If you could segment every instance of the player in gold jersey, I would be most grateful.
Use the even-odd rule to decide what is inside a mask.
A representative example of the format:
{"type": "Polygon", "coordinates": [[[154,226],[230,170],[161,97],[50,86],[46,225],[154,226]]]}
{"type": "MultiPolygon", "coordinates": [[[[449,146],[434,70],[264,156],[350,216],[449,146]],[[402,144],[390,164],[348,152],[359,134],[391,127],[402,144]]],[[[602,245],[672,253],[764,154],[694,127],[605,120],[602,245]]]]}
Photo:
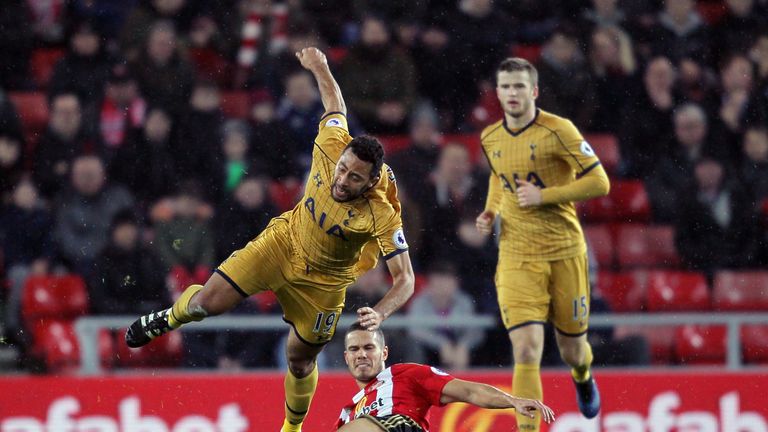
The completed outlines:
{"type": "MultiPolygon", "coordinates": [[[[600,408],[599,392],[590,371],[592,352],[586,338],[589,314],[590,293],[585,242],[573,202],[605,195],[610,191],[608,178],[593,150],[570,121],[537,108],[535,102],[538,95],[538,74],[533,65],[521,58],[509,58],[501,63],[496,74],[498,95],[505,117],[481,133],[482,148],[492,168],[485,210],[478,217],[475,224],[482,233],[490,234],[497,218],[501,219],[500,249],[496,277],[497,293],[501,314],[512,344],[514,361],[513,395],[542,400],[540,367],[544,338],[543,324],[551,320],[556,330],[556,338],[562,359],[571,366],[581,412],[588,418],[596,417],[600,408]]],[[[539,431],[540,420],[517,415],[520,431],[539,431]]]]}
{"type": "Polygon", "coordinates": [[[383,162],[383,147],[371,136],[350,137],[347,129],[346,108],[341,92],[329,69],[325,55],[315,48],[306,48],[296,54],[303,67],[312,72],[317,81],[326,112],[321,120],[313,151],[313,159],[303,198],[294,209],[274,218],[262,233],[223,262],[205,284],[189,286],[170,309],[142,316],[131,325],[126,334],[126,343],[132,347],[145,345],[155,338],[187,323],[226,312],[250,295],[266,290],[274,291],[281,305],[285,321],[291,325],[286,348],[288,367],[285,382],[285,419],[282,432],[300,431],[317,384],[316,357],[333,335],[344,304],[345,290],[361,274],[374,265],[382,253],[393,279],[393,286],[375,306],[359,308],[357,312],[360,325],[372,331],[378,328],[381,322],[402,306],[413,293],[414,276],[402,227],[399,202],[393,173],[383,162]]]}

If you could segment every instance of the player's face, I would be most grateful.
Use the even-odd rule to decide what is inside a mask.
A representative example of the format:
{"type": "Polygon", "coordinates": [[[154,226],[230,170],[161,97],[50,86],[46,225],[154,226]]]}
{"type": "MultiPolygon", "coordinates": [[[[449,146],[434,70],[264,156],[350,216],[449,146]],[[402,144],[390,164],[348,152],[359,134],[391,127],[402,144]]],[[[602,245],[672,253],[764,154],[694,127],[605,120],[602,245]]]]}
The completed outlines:
{"type": "Polygon", "coordinates": [[[521,117],[535,110],[535,100],[538,95],[538,87],[533,86],[529,73],[526,71],[500,71],[497,77],[497,96],[504,111],[507,115],[516,118],[521,117]]]}
{"type": "Polygon", "coordinates": [[[344,356],[350,372],[357,381],[368,382],[375,378],[384,368],[385,362],[388,355],[388,348],[382,345],[375,332],[363,331],[354,331],[347,334],[345,341],[345,349],[344,356]]]}
{"type": "Polygon", "coordinates": [[[373,186],[378,178],[371,178],[372,163],[363,161],[356,156],[353,151],[344,151],[341,156],[335,168],[334,177],[331,187],[332,196],[335,201],[340,202],[347,202],[355,199],[362,195],[366,190],[373,186]]]}

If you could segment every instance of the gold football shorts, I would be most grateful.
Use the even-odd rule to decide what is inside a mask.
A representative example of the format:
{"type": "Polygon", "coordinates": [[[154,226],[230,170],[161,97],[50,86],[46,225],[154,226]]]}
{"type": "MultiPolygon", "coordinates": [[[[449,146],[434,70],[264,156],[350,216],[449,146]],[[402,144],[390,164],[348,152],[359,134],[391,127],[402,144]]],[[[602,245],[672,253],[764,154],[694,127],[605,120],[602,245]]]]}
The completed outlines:
{"type": "Polygon", "coordinates": [[[293,327],[298,337],[304,342],[311,345],[322,345],[330,341],[335,331],[344,303],[346,288],[355,281],[353,277],[336,276],[325,274],[309,268],[293,248],[290,238],[287,219],[279,217],[273,219],[263,232],[243,248],[233,253],[215,270],[245,297],[266,290],[274,291],[283,311],[283,319],[293,327]]]}
{"type": "Polygon", "coordinates": [[[578,336],[587,332],[590,309],[590,291],[587,254],[583,254],[576,257],[553,261],[535,262],[499,262],[496,274],[496,282],[498,301],[503,322],[508,331],[530,324],[551,321],[558,331],[567,336],[578,336]]]}

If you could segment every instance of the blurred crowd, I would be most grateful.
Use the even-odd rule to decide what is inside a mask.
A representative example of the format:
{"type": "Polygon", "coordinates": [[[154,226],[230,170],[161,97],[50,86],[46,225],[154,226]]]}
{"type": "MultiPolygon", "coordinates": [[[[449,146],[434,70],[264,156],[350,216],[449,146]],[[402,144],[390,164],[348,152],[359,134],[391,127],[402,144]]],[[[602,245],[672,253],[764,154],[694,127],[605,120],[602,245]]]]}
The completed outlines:
{"type": "MultiPolygon", "coordinates": [[[[289,208],[300,194],[323,106],[311,75],[301,68],[293,52],[311,45],[327,53],[348,105],[352,134],[396,135],[407,144],[385,156],[397,175],[405,227],[420,285],[407,313],[444,316],[497,312],[494,287],[495,244],[475,231],[474,219],[484,205],[489,169],[474,149],[449,138],[473,134],[502,117],[495,99],[493,73],[500,60],[513,54],[531,59],[539,69],[540,108],[572,119],[582,132],[610,134],[618,138],[621,162],[615,177],[642,180],[650,197],[654,223],[675,225],[677,249],[686,267],[710,274],[717,269],[765,266],[767,231],[759,216],[768,194],[768,0],[615,0],[285,0],[4,0],[0,13],[0,274],[3,336],[24,346],[24,325],[20,304],[25,281],[31,276],[75,272],[87,283],[91,313],[136,315],[165,306],[188,284],[204,282],[218,263],[259,233],[272,217],[289,208]],[[48,114],[42,131],[30,130],[14,93],[45,93],[48,114]],[[224,114],[228,95],[240,96],[247,108],[241,115],[224,114]],[[41,80],[39,53],[59,53],[49,73],[41,80]]],[[[405,334],[417,349],[401,356],[455,367],[499,363],[498,336],[446,328],[405,334]]],[[[275,365],[279,353],[242,350],[245,335],[185,335],[189,366],[253,367],[275,365]]],[[[375,303],[389,285],[385,273],[370,275],[351,288],[348,308],[375,303]]],[[[242,313],[278,313],[274,299],[261,295],[243,305],[242,313]]]]}

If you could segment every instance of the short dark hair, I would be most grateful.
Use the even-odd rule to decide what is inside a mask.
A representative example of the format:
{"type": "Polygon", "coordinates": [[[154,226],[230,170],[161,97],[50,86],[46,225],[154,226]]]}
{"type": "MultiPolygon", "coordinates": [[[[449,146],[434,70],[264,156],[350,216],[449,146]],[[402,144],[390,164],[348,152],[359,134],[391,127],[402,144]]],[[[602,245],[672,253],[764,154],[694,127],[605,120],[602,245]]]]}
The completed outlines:
{"type": "Polygon", "coordinates": [[[538,72],[534,65],[529,62],[529,61],[519,57],[510,57],[502,61],[497,68],[495,77],[498,82],[498,74],[501,72],[528,71],[533,86],[538,86],[538,72]]]}
{"type": "Polygon", "coordinates": [[[383,165],[384,151],[382,144],[375,137],[368,135],[361,135],[350,141],[344,151],[350,150],[361,160],[372,164],[371,175],[372,178],[379,177],[383,165]]]}
{"type": "MultiPolygon", "coordinates": [[[[362,326],[358,321],[349,326],[345,334],[345,340],[347,335],[354,331],[369,331],[368,329],[362,326]]],[[[375,337],[379,339],[382,349],[386,345],[385,340],[384,334],[380,327],[373,331],[375,337]]]]}

